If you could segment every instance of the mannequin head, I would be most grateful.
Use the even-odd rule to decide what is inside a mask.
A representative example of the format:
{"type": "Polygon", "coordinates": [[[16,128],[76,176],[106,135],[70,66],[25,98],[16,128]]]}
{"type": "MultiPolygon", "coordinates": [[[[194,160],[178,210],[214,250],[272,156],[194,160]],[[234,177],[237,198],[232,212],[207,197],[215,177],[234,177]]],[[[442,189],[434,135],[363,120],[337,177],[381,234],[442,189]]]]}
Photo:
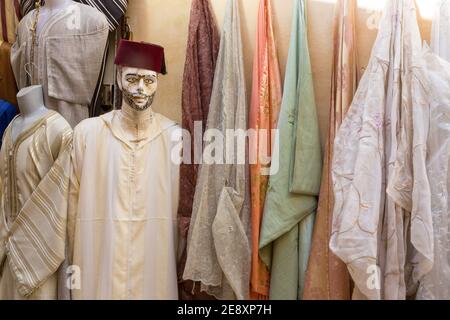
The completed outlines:
{"type": "Polygon", "coordinates": [[[122,92],[124,102],[133,109],[137,111],[142,111],[151,107],[157,90],[158,82],[158,73],[150,70],[130,67],[119,67],[117,80],[119,88],[122,92]]]}

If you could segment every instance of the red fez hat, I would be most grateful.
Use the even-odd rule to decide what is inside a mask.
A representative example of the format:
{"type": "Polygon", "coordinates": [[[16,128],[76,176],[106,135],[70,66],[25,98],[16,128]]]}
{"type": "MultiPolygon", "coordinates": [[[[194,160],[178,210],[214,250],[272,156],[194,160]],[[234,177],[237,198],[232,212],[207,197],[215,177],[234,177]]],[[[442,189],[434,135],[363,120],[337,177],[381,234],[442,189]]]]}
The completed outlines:
{"type": "Polygon", "coordinates": [[[122,39],[119,43],[115,60],[115,65],[151,70],[163,74],[167,74],[165,61],[164,48],[157,45],[148,43],[131,41],[122,39]]]}

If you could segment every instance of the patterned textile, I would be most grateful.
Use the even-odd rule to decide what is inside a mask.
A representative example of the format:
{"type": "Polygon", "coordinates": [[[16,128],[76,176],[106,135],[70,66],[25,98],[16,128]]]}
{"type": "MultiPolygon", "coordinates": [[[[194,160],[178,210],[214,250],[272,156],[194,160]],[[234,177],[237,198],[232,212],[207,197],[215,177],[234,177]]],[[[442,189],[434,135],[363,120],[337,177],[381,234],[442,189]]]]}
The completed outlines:
{"type": "MultiPolygon", "coordinates": [[[[186,57],[182,95],[182,123],[183,129],[188,131],[193,139],[195,134],[204,134],[208,115],[217,57],[219,49],[220,37],[209,0],[194,0],[192,4],[186,57]],[[195,129],[196,125],[201,125],[201,130],[195,129]]],[[[186,257],[186,245],[196,184],[197,184],[198,166],[195,162],[196,151],[194,150],[195,140],[191,139],[190,163],[180,165],[180,202],[178,210],[178,214],[180,221],[180,247],[181,261],[178,269],[180,281],[183,273],[186,257]]],[[[192,290],[186,289],[183,294],[187,299],[192,290]]]]}
{"type": "MultiPolygon", "coordinates": [[[[230,158],[223,145],[216,145],[210,140],[204,151],[205,160],[200,167],[198,181],[194,198],[192,219],[188,237],[187,259],[183,279],[201,282],[201,290],[220,299],[248,299],[249,291],[251,260],[250,243],[250,199],[248,169],[246,152],[239,148],[230,158]]],[[[215,74],[207,126],[208,133],[219,139],[226,136],[228,129],[238,133],[247,130],[247,108],[239,9],[238,0],[228,0],[226,8],[225,19],[215,74]]],[[[240,147],[245,149],[245,142],[238,138],[233,140],[240,147]]]]}

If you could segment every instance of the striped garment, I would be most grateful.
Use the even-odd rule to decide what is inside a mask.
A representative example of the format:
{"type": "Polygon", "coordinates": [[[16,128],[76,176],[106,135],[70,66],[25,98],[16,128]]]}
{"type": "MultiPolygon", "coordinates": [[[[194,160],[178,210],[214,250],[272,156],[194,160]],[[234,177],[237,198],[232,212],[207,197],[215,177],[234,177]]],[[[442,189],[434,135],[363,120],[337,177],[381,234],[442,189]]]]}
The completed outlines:
{"type": "Polygon", "coordinates": [[[10,44],[14,43],[15,39],[15,33],[18,22],[21,18],[19,0],[0,0],[0,43],[4,41],[10,43],[10,44]]]}
{"type": "MultiPolygon", "coordinates": [[[[108,21],[110,31],[114,31],[119,25],[122,18],[127,10],[128,0],[75,0],[77,2],[92,6],[102,12],[106,17],[108,21]]],[[[31,11],[34,7],[36,0],[21,0],[20,4],[22,15],[24,16],[31,11]]],[[[44,1],[41,2],[44,3],[44,1]]]]}
{"type": "Polygon", "coordinates": [[[70,169],[70,157],[72,138],[72,128],[57,112],[51,111],[29,129],[22,132],[17,139],[15,144],[11,145],[11,125],[5,132],[4,144],[0,152],[1,183],[0,190],[1,203],[0,216],[0,300],[21,298],[38,299],[56,298],[57,289],[53,279],[48,284],[49,278],[54,278],[59,267],[65,258],[66,240],[66,228],[68,204],[68,189],[70,169]],[[22,184],[16,182],[24,179],[33,186],[28,189],[22,184]],[[21,168],[21,175],[16,175],[11,163],[15,163],[14,168],[21,168]],[[13,280],[16,285],[11,290],[7,284],[13,280]],[[49,145],[54,145],[55,155],[49,145]],[[13,150],[11,155],[7,150],[13,150]],[[14,157],[9,161],[8,157],[14,157]]]}

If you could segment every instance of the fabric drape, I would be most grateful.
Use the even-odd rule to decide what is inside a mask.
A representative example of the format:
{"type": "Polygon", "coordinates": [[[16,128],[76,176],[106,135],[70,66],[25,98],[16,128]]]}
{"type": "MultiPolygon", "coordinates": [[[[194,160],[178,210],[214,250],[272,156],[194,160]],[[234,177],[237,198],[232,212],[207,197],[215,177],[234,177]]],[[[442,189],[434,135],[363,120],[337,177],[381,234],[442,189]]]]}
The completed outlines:
{"type": "Polygon", "coordinates": [[[17,105],[17,98],[16,96],[18,91],[10,61],[11,51],[11,46],[8,42],[4,42],[0,41],[0,99],[5,100],[14,105],[17,105]]]}
{"type": "Polygon", "coordinates": [[[275,138],[272,134],[277,127],[282,95],[282,86],[277,52],[272,21],[272,9],[271,0],[260,0],[259,6],[255,56],[253,70],[253,83],[251,107],[249,115],[249,128],[253,130],[254,139],[250,144],[250,165],[252,233],[252,262],[251,289],[252,299],[269,299],[270,275],[266,265],[259,258],[259,243],[261,223],[269,176],[270,164],[269,160],[271,157],[275,138]]]}
{"type": "Polygon", "coordinates": [[[232,139],[234,134],[247,130],[247,108],[239,9],[237,0],[228,0],[216,69],[208,119],[206,139],[203,163],[200,167],[198,181],[194,198],[193,211],[188,237],[187,259],[183,279],[201,282],[201,290],[220,299],[248,299],[251,267],[249,177],[247,161],[245,139],[234,139],[235,147],[225,148],[225,137],[228,132],[232,139]]]}
{"type": "Polygon", "coordinates": [[[450,241],[448,237],[449,227],[448,223],[450,216],[450,199],[448,195],[450,188],[450,164],[448,160],[450,152],[450,129],[448,125],[450,121],[450,94],[448,90],[450,83],[450,42],[448,38],[450,31],[450,25],[448,19],[450,12],[450,1],[445,0],[438,2],[436,14],[433,20],[433,33],[431,45],[435,54],[428,49],[424,55],[424,64],[421,70],[425,70],[433,74],[433,77],[427,76],[427,72],[423,72],[421,77],[429,80],[427,99],[422,100],[429,105],[429,111],[421,114],[423,124],[429,124],[428,130],[427,145],[427,161],[426,166],[431,190],[431,209],[433,220],[434,258],[433,269],[421,280],[416,299],[441,300],[450,300],[450,265],[449,261],[450,251],[450,241]]]}
{"type": "Polygon", "coordinates": [[[404,299],[415,291],[420,280],[431,268],[433,261],[432,221],[429,205],[429,186],[424,167],[423,135],[413,130],[414,125],[421,117],[414,114],[422,97],[416,92],[421,83],[418,73],[420,62],[419,57],[422,49],[414,2],[410,0],[396,0],[387,2],[383,18],[368,67],[362,79],[352,104],[335,140],[332,170],[333,174],[335,202],[333,214],[333,228],[330,243],[331,250],[345,262],[355,283],[353,299],[385,299],[389,300],[404,299]]]}
{"type": "Polygon", "coordinates": [[[304,300],[349,300],[351,296],[350,283],[350,278],[345,264],[330,251],[329,244],[331,232],[332,216],[334,203],[333,190],[330,167],[333,155],[333,144],[335,136],[350,106],[357,88],[357,77],[356,26],[356,0],[338,0],[335,9],[332,76],[331,83],[331,98],[329,116],[329,125],[320,193],[318,210],[314,230],[311,253],[309,260],[305,283],[304,300]]]}
{"type": "Polygon", "coordinates": [[[15,35],[18,24],[21,17],[19,2],[18,0],[0,0],[0,43],[4,41],[10,43],[10,44],[14,43],[15,39],[15,35]]]}
{"type": "Polygon", "coordinates": [[[72,138],[72,128],[57,112],[51,111],[42,119],[38,121],[30,128],[19,135],[16,142],[12,143],[11,124],[5,134],[5,140],[0,152],[0,169],[2,173],[0,192],[2,199],[0,226],[0,299],[57,299],[57,271],[66,256],[66,229],[68,202],[68,189],[70,169],[70,154],[72,138]]]}
{"type": "Polygon", "coordinates": [[[274,154],[271,167],[271,174],[265,205],[260,240],[260,254],[263,261],[270,269],[271,274],[270,291],[270,299],[299,299],[302,295],[304,280],[310,249],[315,213],[317,206],[317,197],[319,193],[322,166],[321,149],[310,59],[308,45],[305,0],[295,0],[290,47],[288,59],[283,98],[278,126],[279,138],[275,144],[274,150],[279,149],[279,154],[274,154]]]}
{"type": "MultiPolygon", "coordinates": [[[[186,258],[186,245],[193,202],[199,166],[197,161],[201,156],[201,150],[194,150],[199,138],[194,135],[200,135],[200,146],[202,143],[202,139],[205,129],[208,116],[214,77],[214,73],[219,49],[220,37],[209,0],[193,0],[191,10],[186,57],[183,82],[182,97],[182,126],[190,135],[190,150],[183,151],[191,157],[180,166],[180,203],[178,209],[178,214],[180,221],[180,251],[182,255],[178,270],[181,281],[186,258]]],[[[189,298],[190,292],[185,291],[184,295],[189,298]]],[[[186,291],[190,285],[186,283],[186,291]]]]}

